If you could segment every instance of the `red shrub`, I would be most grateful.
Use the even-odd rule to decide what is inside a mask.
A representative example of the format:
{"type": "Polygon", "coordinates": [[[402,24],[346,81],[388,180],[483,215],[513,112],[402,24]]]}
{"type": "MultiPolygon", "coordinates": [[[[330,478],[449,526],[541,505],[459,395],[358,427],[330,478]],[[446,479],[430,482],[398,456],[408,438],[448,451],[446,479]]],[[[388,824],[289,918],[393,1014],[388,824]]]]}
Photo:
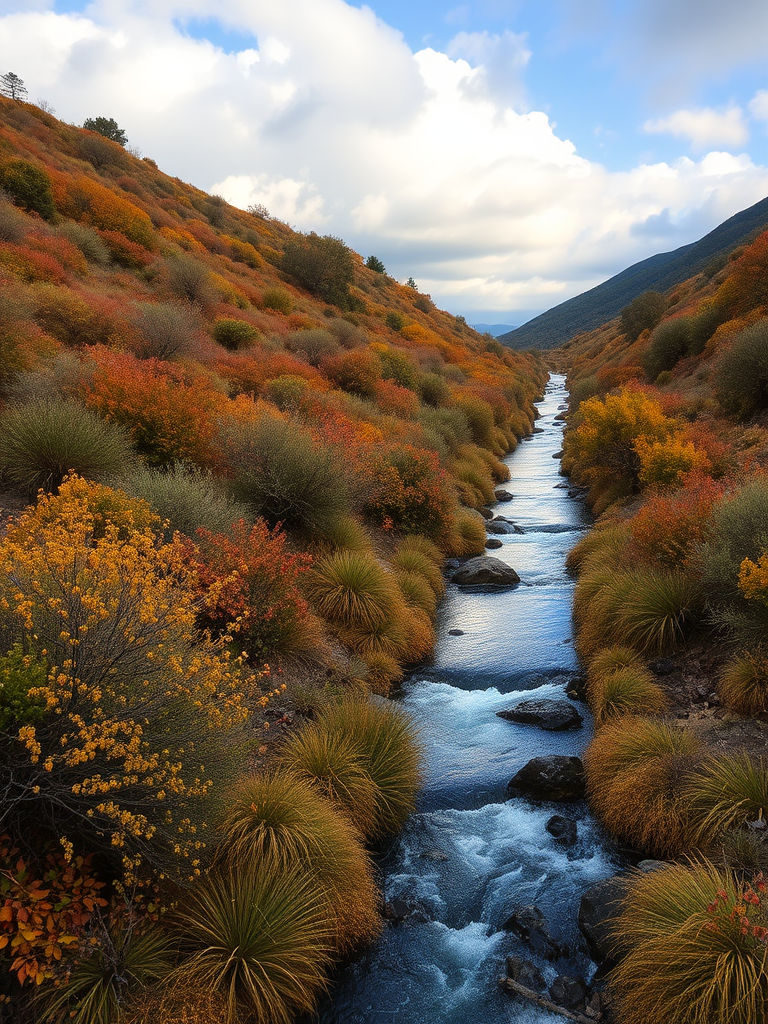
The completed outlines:
{"type": "Polygon", "coordinates": [[[376,355],[366,348],[361,348],[329,357],[323,361],[321,368],[326,377],[340,389],[364,398],[374,398],[381,379],[381,365],[376,355]]]}
{"type": "Polygon", "coordinates": [[[372,492],[366,506],[366,512],[379,525],[440,540],[449,528],[454,505],[447,477],[435,454],[407,444],[395,444],[374,455],[372,492]]]}
{"type": "Polygon", "coordinates": [[[690,555],[709,537],[712,526],[712,508],[723,492],[723,488],[709,479],[702,479],[669,495],[658,495],[650,498],[631,521],[631,548],[630,561],[634,558],[664,568],[672,566],[685,566],[690,555]]]}

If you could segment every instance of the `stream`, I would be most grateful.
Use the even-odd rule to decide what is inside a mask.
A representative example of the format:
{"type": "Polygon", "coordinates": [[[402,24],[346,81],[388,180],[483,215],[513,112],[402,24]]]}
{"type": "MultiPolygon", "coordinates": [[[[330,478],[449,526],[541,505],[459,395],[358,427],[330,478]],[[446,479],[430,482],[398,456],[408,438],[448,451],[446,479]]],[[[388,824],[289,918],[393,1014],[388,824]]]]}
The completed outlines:
{"type": "Polygon", "coordinates": [[[488,553],[515,567],[523,582],[511,591],[449,586],[438,616],[438,641],[435,660],[405,683],[401,700],[418,726],[425,754],[424,779],[417,810],[380,864],[385,897],[419,905],[421,912],[400,923],[386,925],[382,937],[365,955],[342,971],[319,1017],[322,1024],[553,1024],[563,1019],[502,992],[497,983],[507,955],[518,954],[537,963],[549,984],[559,974],[589,978],[593,969],[576,924],[580,896],[592,884],[616,872],[616,855],[584,804],[533,803],[523,798],[505,799],[506,782],[532,757],[552,753],[581,755],[593,731],[586,706],[578,705],[585,726],[578,731],[550,732],[498,718],[495,713],[528,698],[562,698],[566,682],[578,669],[570,633],[573,582],[564,568],[567,553],[590,522],[582,499],[569,497],[554,454],[562,447],[563,423],[555,418],[568,401],[564,377],[552,374],[538,409],[537,432],[523,440],[507,460],[514,499],[493,509],[523,527],[524,533],[502,536],[503,548],[488,553]],[[544,912],[555,938],[568,944],[572,954],[552,963],[538,959],[524,943],[501,926],[516,907],[535,904],[544,912]],[[578,819],[578,842],[568,850],[558,845],[544,827],[555,812],[578,819]]]}

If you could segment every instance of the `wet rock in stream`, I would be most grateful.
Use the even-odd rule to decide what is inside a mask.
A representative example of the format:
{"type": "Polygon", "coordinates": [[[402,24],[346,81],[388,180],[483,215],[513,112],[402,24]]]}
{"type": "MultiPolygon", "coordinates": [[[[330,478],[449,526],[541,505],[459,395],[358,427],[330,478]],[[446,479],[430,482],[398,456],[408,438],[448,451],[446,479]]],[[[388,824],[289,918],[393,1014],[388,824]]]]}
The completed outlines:
{"type": "Polygon", "coordinates": [[[479,585],[490,584],[496,586],[512,586],[520,583],[520,577],[514,569],[499,559],[489,556],[480,555],[469,559],[453,576],[453,582],[459,585],[479,585]]]}
{"type": "Polygon", "coordinates": [[[545,826],[547,832],[552,835],[556,842],[565,847],[571,847],[577,842],[578,834],[577,823],[572,819],[559,815],[553,815],[547,822],[545,826]]]}
{"type": "Polygon", "coordinates": [[[563,801],[582,799],[585,794],[585,779],[582,761],[577,757],[564,755],[547,755],[531,759],[509,782],[507,788],[507,797],[514,797],[520,795],[542,800],[563,801]]]}
{"type": "Polygon", "coordinates": [[[537,955],[551,961],[570,955],[567,946],[555,939],[551,932],[546,918],[540,908],[534,905],[530,905],[517,908],[503,924],[504,930],[515,934],[537,955]]]}
{"type": "Polygon", "coordinates": [[[497,717],[521,724],[531,724],[547,731],[559,731],[580,728],[583,722],[582,717],[570,701],[562,700],[528,699],[521,702],[512,708],[496,712],[497,717]]]}

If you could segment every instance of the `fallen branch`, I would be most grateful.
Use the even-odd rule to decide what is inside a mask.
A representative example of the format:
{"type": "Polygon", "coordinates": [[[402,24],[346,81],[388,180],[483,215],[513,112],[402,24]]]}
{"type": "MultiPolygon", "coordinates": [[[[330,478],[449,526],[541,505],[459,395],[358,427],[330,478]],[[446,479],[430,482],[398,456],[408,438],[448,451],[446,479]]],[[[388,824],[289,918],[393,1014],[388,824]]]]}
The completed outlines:
{"type": "Polygon", "coordinates": [[[512,979],[505,977],[499,977],[499,983],[504,989],[522,997],[547,1010],[579,1024],[597,1024],[602,1018],[602,1013],[592,1017],[572,1012],[556,1004],[550,1000],[512,979]]]}

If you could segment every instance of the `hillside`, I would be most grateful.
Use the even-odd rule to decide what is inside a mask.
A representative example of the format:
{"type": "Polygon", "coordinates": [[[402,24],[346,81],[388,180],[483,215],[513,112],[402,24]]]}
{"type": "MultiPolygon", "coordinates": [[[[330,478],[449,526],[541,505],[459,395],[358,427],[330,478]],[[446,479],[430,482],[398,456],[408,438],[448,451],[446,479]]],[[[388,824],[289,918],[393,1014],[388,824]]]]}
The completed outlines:
{"type": "Polygon", "coordinates": [[[421,754],[410,720],[388,697],[409,668],[432,657],[445,559],[482,553],[487,539],[481,510],[509,473],[502,459],[530,431],[546,372],[536,357],[509,351],[364,261],[336,238],[296,233],[261,208],[244,212],[173,177],[98,134],[64,124],[34,105],[0,99],[0,775],[3,780],[0,847],[0,1018],[19,1024],[65,1020],[176,1024],[292,1020],[310,1014],[334,969],[379,935],[381,898],[370,853],[398,832],[415,805],[421,754]]]}
{"type": "Polygon", "coordinates": [[[515,330],[498,337],[502,343],[516,349],[550,349],[558,347],[579,333],[591,331],[614,317],[630,302],[645,291],[653,290],[663,292],[698,274],[711,274],[721,267],[732,249],[748,240],[768,224],[768,198],[728,219],[698,241],[669,252],[655,255],[635,264],[601,284],[550,309],[515,330]]]}

